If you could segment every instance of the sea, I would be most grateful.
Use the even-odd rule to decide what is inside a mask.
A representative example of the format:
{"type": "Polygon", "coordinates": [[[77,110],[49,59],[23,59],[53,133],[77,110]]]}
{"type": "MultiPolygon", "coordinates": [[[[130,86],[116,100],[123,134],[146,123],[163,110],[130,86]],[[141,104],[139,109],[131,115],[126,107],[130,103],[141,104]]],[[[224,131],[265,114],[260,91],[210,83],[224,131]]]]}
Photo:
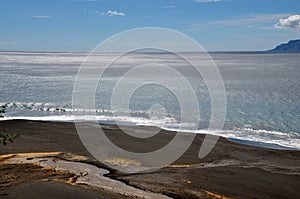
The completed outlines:
{"type": "MultiPolygon", "coordinates": [[[[95,110],[92,110],[100,123],[109,124],[120,122],[125,125],[157,126],[164,129],[194,133],[207,133],[222,136],[238,142],[265,147],[300,150],[300,54],[284,53],[286,54],[258,52],[230,52],[222,53],[214,52],[209,55],[219,70],[225,87],[226,99],[226,115],[223,128],[212,130],[208,130],[211,117],[211,96],[205,81],[200,77],[196,75],[192,67],[172,53],[148,52],[132,52],[119,59],[107,69],[97,84],[95,92],[95,110]],[[156,84],[145,84],[144,76],[132,76],[127,80],[141,86],[131,94],[127,109],[117,110],[112,110],[112,97],[116,84],[124,74],[136,66],[154,62],[169,66],[180,72],[192,86],[193,91],[197,97],[197,102],[201,119],[195,130],[195,124],[185,123],[181,121],[182,108],[178,97],[189,99],[189,95],[176,95],[184,89],[182,84],[176,85],[176,91],[172,91],[167,86],[156,84]]],[[[29,120],[54,121],[86,121],[91,117],[91,110],[86,110],[83,103],[81,111],[82,118],[75,118],[73,103],[74,85],[79,70],[86,61],[89,53],[79,52],[0,52],[0,120],[24,119],[29,120]]],[[[106,60],[116,56],[112,53],[100,53],[94,56],[99,68],[106,60]]],[[[157,74],[163,81],[176,83],[176,78],[162,74],[157,74]]],[[[193,59],[201,58],[201,55],[194,53],[185,53],[186,57],[193,59]]]]}

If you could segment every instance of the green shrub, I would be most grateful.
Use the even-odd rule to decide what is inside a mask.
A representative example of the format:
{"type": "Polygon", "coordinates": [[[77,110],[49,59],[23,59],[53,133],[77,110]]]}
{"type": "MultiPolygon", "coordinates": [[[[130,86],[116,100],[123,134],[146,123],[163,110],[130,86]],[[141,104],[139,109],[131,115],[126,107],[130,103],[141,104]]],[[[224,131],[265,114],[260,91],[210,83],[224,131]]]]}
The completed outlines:
{"type": "Polygon", "coordinates": [[[1,107],[0,105],[0,114],[1,114],[5,113],[7,106],[6,105],[2,105],[1,107]]]}
{"type": "Polygon", "coordinates": [[[5,132],[1,131],[3,132],[0,132],[0,144],[7,145],[8,142],[11,142],[12,143],[15,139],[19,137],[19,134],[17,134],[17,135],[5,132]]]}

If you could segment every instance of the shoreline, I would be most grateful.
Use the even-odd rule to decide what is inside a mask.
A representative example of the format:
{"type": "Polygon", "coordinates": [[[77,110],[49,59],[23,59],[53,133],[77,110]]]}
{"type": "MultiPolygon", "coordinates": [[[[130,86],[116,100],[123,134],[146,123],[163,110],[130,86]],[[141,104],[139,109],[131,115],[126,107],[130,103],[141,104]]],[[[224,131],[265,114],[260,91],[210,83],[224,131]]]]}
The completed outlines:
{"type": "MultiPolygon", "coordinates": [[[[291,146],[288,146],[277,143],[273,143],[265,142],[258,140],[241,139],[240,137],[227,137],[225,136],[220,133],[213,133],[210,135],[218,136],[222,137],[231,141],[242,144],[247,145],[260,147],[272,149],[287,150],[300,150],[300,148],[295,147],[291,146]]],[[[90,122],[87,120],[76,120],[69,118],[72,116],[65,118],[65,115],[58,115],[56,116],[47,116],[35,117],[31,116],[25,117],[0,117],[0,122],[5,121],[25,121],[48,122],[60,122],[64,123],[85,122],[90,122]],[[53,119],[56,118],[57,116],[57,119],[53,119]]],[[[131,123],[127,121],[118,121],[122,123],[122,125],[130,127],[139,126],[143,127],[143,126],[151,128],[158,128],[163,129],[163,130],[172,132],[199,134],[205,135],[210,134],[206,129],[195,130],[179,129],[179,130],[175,128],[163,128],[154,124],[146,124],[140,123],[142,124],[131,123]]],[[[98,118],[98,124],[101,125],[105,126],[110,125],[116,125],[115,123],[110,121],[111,120],[99,120],[98,118]]],[[[233,129],[225,129],[216,131],[217,132],[227,132],[236,131],[233,129]]],[[[268,132],[268,130],[260,130],[263,131],[268,132]]]]}
{"type": "MultiPolygon", "coordinates": [[[[102,169],[107,169],[111,172],[104,176],[119,181],[137,189],[170,197],[177,198],[199,198],[203,197],[212,198],[220,198],[224,197],[233,198],[296,198],[300,197],[300,191],[296,188],[300,186],[300,151],[296,150],[283,150],[264,148],[237,143],[224,138],[220,138],[217,144],[208,156],[202,159],[198,159],[198,154],[204,135],[198,134],[190,147],[180,158],[170,165],[156,171],[145,173],[126,174],[107,167],[106,165],[94,159],[84,147],[81,142],[76,132],[75,125],[71,122],[52,122],[17,120],[0,121],[0,130],[6,129],[9,133],[20,133],[20,137],[13,143],[6,146],[0,146],[0,155],[24,153],[48,153],[58,151],[62,153],[62,156],[56,155],[54,157],[59,159],[63,157],[71,157],[70,153],[77,156],[83,156],[87,158],[84,162],[98,167],[102,169]]],[[[102,125],[105,131],[110,137],[114,141],[121,145],[128,144],[132,150],[140,151],[158,147],[166,143],[171,138],[174,133],[166,130],[162,130],[162,136],[155,139],[145,139],[142,143],[136,140],[132,140],[120,134],[120,129],[112,125],[102,125]]],[[[5,180],[0,179],[0,195],[6,193],[5,190],[13,190],[8,195],[18,190],[16,187],[21,186],[26,186],[31,183],[35,183],[37,179],[27,180],[23,170],[17,167],[9,167],[6,172],[18,175],[24,181],[16,185],[5,187],[5,180]]],[[[38,179],[40,180],[51,178],[47,175],[38,179]]],[[[96,189],[96,195],[101,196],[102,192],[96,189]]],[[[65,182],[69,179],[65,176],[63,181],[65,182]]],[[[117,194],[113,189],[111,195],[117,194]]],[[[152,127],[142,127],[146,130],[152,127]]],[[[0,172],[5,172],[1,166],[0,172]]],[[[51,183],[56,180],[50,180],[51,183]]]]}

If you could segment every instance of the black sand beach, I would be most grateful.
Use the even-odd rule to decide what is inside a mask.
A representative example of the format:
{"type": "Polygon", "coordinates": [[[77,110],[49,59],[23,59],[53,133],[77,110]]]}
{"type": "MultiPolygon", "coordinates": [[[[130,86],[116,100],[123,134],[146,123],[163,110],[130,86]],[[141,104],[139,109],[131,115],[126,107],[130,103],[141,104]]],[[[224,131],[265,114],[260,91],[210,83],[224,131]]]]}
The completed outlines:
{"type": "MultiPolygon", "coordinates": [[[[263,148],[236,143],[221,137],[212,152],[202,160],[197,157],[204,135],[197,135],[192,145],[184,155],[171,165],[162,169],[148,173],[127,174],[113,170],[93,158],[84,147],[77,134],[74,124],[70,122],[45,122],[15,120],[13,121],[0,121],[0,130],[21,135],[14,143],[4,146],[0,146],[0,198],[117,198],[128,197],[114,190],[108,191],[90,186],[70,183],[70,179],[74,179],[74,173],[57,171],[52,168],[43,168],[33,164],[6,164],[6,160],[13,156],[4,156],[9,154],[30,153],[41,153],[62,152],[58,155],[51,155],[58,159],[70,160],[77,155],[85,156],[86,159],[73,159],[78,162],[82,162],[109,170],[108,177],[122,182],[138,189],[161,194],[161,197],[166,196],[174,198],[300,198],[300,151],[292,150],[279,150],[263,148]],[[44,193],[52,193],[42,195],[44,193]]],[[[136,140],[122,134],[119,128],[112,126],[102,126],[105,132],[113,142],[123,147],[129,147],[133,151],[145,151],[158,148],[166,143],[174,136],[174,132],[162,130],[159,135],[142,141],[136,140]]],[[[190,135],[182,133],[183,138],[190,135]]],[[[153,127],[142,127],[146,130],[153,127]]]]}

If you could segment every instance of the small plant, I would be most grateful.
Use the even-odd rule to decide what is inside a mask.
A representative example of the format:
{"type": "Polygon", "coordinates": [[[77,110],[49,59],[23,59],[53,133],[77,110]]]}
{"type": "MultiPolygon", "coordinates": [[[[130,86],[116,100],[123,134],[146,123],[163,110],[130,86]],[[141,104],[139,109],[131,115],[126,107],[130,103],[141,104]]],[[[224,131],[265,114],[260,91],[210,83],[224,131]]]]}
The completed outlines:
{"type": "Polygon", "coordinates": [[[7,133],[6,131],[1,131],[0,134],[0,144],[3,144],[4,146],[7,145],[8,142],[12,142],[10,143],[14,142],[15,139],[19,137],[19,134],[14,135],[16,134],[7,133]]]}
{"type": "Polygon", "coordinates": [[[0,106],[0,118],[5,116],[1,115],[4,114],[6,110],[7,106],[8,105],[4,105],[0,106]]]}
{"type": "Polygon", "coordinates": [[[1,114],[5,113],[7,106],[6,105],[2,105],[1,107],[0,105],[0,114],[1,114]]]}

